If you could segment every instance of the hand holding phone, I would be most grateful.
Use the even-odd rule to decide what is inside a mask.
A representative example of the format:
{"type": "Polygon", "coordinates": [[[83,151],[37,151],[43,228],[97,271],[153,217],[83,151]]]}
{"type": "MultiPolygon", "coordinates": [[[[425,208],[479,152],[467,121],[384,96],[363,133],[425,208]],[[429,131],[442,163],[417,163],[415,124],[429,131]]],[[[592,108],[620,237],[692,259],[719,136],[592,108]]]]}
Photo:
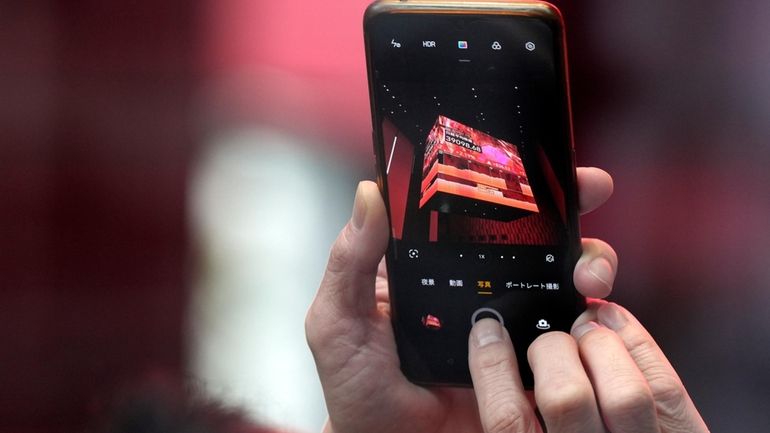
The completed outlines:
{"type": "MultiPolygon", "coordinates": [[[[542,431],[543,427],[535,416],[535,409],[525,396],[518,370],[514,367],[517,362],[510,336],[496,341],[488,327],[501,331],[500,336],[508,333],[498,321],[480,318],[477,324],[473,326],[470,338],[467,334],[461,337],[470,347],[475,389],[439,387],[425,388],[414,383],[424,381],[417,377],[406,378],[402,356],[399,360],[393,315],[404,310],[394,305],[393,293],[383,257],[390,242],[390,254],[394,253],[393,215],[387,215],[395,202],[387,192],[388,209],[378,188],[373,182],[362,182],[357,191],[353,215],[332,248],[327,270],[306,319],[307,338],[315,359],[330,416],[324,432],[451,432],[514,431],[542,431]],[[483,363],[496,360],[501,368],[485,369],[483,363]]],[[[440,158],[424,147],[411,153],[413,159],[410,170],[407,163],[406,175],[419,179],[414,184],[411,205],[405,202],[401,206],[448,214],[475,202],[483,209],[469,209],[473,218],[483,218],[485,211],[495,211],[488,195],[503,196],[498,202],[510,205],[515,203],[504,199],[518,200],[513,209],[505,209],[494,215],[500,221],[513,221],[536,212],[525,195],[537,197],[544,188],[559,189],[536,179],[549,176],[541,170],[531,170],[526,167],[538,166],[543,159],[532,159],[533,154],[502,125],[492,128],[478,126],[494,115],[479,111],[480,119],[465,119],[462,113],[443,113],[437,117],[435,112],[428,112],[429,119],[414,124],[416,128],[432,141],[434,148],[442,150],[440,158]],[[506,179],[503,184],[490,173],[485,173],[486,187],[477,182],[473,191],[445,188],[469,179],[447,177],[453,169],[468,170],[469,165],[452,164],[452,146],[476,153],[501,151],[503,163],[494,167],[519,177],[506,179]],[[430,125],[422,132],[419,125],[430,125]],[[524,166],[524,177],[519,162],[524,166]],[[525,191],[528,184],[532,191],[525,191]]],[[[545,332],[530,348],[530,359],[524,361],[535,370],[535,399],[549,431],[579,431],[580,425],[601,428],[598,413],[610,413],[618,406],[613,404],[637,383],[632,381],[616,388],[614,394],[603,392],[601,378],[592,374],[590,379],[574,381],[590,398],[584,400],[579,410],[565,410],[562,387],[548,387],[549,379],[555,377],[553,367],[568,367],[572,371],[584,371],[573,338],[560,332],[545,332]],[[565,363],[551,362],[561,358],[565,363]]],[[[616,255],[609,245],[596,239],[582,239],[582,255],[562,263],[570,263],[559,275],[568,278],[580,295],[591,298],[607,297],[612,287],[617,265],[616,255]]],[[[554,172],[573,173],[572,181],[556,185],[568,192],[562,200],[574,209],[564,208],[565,221],[576,221],[569,212],[589,212],[602,204],[612,192],[612,180],[608,174],[598,169],[584,168],[571,171],[571,156],[566,166],[555,161],[564,160],[563,146],[555,158],[546,156],[546,165],[562,167],[554,172]],[[569,192],[570,188],[576,188],[580,194],[569,192]]],[[[695,432],[707,431],[690,402],[660,415],[659,420],[677,426],[691,426],[695,432]]],[[[581,346],[598,334],[596,324],[603,321],[601,309],[593,308],[578,319],[573,331],[581,346]]],[[[391,170],[399,171],[398,165],[382,165],[385,160],[384,129],[396,126],[403,118],[375,132],[375,141],[379,142],[380,182],[381,186],[391,170]]],[[[655,346],[649,335],[627,312],[622,312],[628,326],[614,331],[626,338],[646,337],[655,346]]],[[[404,2],[379,2],[414,7],[413,11],[427,10],[433,7],[451,7],[471,2],[404,2]]],[[[649,415],[652,405],[642,404],[613,412],[610,421],[641,413],[649,415]]],[[[444,326],[440,316],[426,315],[418,322],[427,331],[444,326]]],[[[393,105],[387,107],[375,102],[376,109],[395,115],[396,107],[407,111],[411,109],[391,96],[393,105]]],[[[599,344],[591,351],[600,361],[608,348],[623,355],[622,345],[611,347],[599,344]]],[[[395,50],[408,48],[407,42],[401,38],[392,37],[383,44],[395,50]]],[[[456,38],[456,50],[469,50],[477,44],[472,38],[456,38]]],[[[655,356],[647,359],[675,376],[659,350],[655,356]]],[[[523,49],[534,53],[544,46],[540,41],[528,41],[523,44],[523,49]]],[[[388,149],[390,163],[399,152],[397,135],[389,135],[396,140],[388,149]]],[[[402,257],[415,260],[424,257],[418,247],[411,254],[408,248],[402,257]]],[[[510,44],[495,40],[487,47],[493,51],[501,51],[510,44]]],[[[438,48],[438,40],[425,38],[423,47],[427,49],[438,48]]],[[[481,57],[459,56],[457,63],[472,63],[481,57]]],[[[523,136],[537,129],[535,120],[527,123],[523,136]]],[[[413,230],[421,225],[412,225],[404,218],[402,229],[413,230]]],[[[411,88],[433,90],[418,79],[419,85],[411,88]]],[[[543,207],[536,197],[537,211],[551,207],[547,202],[543,207]]],[[[665,402],[652,398],[649,402],[654,402],[659,407],[666,407],[665,402]]],[[[424,382],[444,382],[435,375],[424,382]]],[[[441,231],[442,235],[468,233],[456,231],[441,231]]],[[[568,249],[576,247],[574,242],[561,243],[568,249]]],[[[482,158],[469,158],[472,163],[484,162],[482,158]]],[[[447,100],[468,95],[457,94],[443,101],[446,106],[447,100]]],[[[615,431],[615,425],[606,424],[607,431],[615,431]]],[[[484,7],[494,6],[497,2],[483,2],[484,7]]],[[[568,231],[567,238],[578,235],[576,231],[568,231]]],[[[435,232],[428,228],[428,243],[435,232]]],[[[374,115],[375,127],[383,120],[374,115]]],[[[395,90],[400,86],[393,85],[382,91],[395,90]]],[[[392,58],[397,71],[399,58],[392,58]]],[[[434,103],[437,109],[442,102],[438,98],[434,103]]],[[[468,171],[479,173],[478,165],[468,171]]],[[[442,67],[434,70],[441,78],[442,67]]],[[[425,224],[431,228],[432,215],[425,224]]],[[[528,108],[538,107],[538,102],[533,102],[528,108]]],[[[544,4],[527,2],[540,8],[544,4]]],[[[462,30],[467,23],[461,23],[457,26],[462,30]]],[[[436,229],[434,239],[438,239],[439,233],[436,229]]],[[[687,396],[682,387],[680,395],[687,396]]],[[[563,123],[558,128],[565,132],[563,123]]],[[[430,277],[425,282],[430,288],[430,277]]]]}
{"type": "MultiPolygon", "coordinates": [[[[382,259],[388,240],[387,217],[379,190],[373,182],[362,182],[358,189],[352,217],[333,246],[327,270],[306,319],[307,338],[315,359],[329,414],[324,432],[347,433],[369,432],[396,433],[424,433],[539,432],[544,431],[515,368],[516,358],[510,341],[499,322],[489,319],[478,321],[469,339],[475,389],[442,387],[424,388],[409,381],[401,372],[391,325],[386,271],[382,259]],[[495,339],[490,326],[500,331],[501,340],[495,339]]],[[[629,421],[641,431],[659,431],[661,425],[676,431],[707,433],[707,428],[675,372],[650,335],[632,315],[617,305],[595,300],[573,326],[572,336],[559,332],[544,333],[529,348],[528,361],[535,373],[534,401],[549,432],[607,431],[612,433],[627,431],[623,426],[629,421]],[[646,347],[645,351],[628,351],[628,347],[646,347]]],[[[600,241],[583,239],[583,254],[575,271],[576,288],[586,297],[606,296],[616,271],[616,257],[610,246],[600,241]],[[598,281],[590,270],[590,263],[595,260],[610,262],[609,275],[598,281]]],[[[611,178],[599,169],[577,169],[578,183],[581,194],[581,211],[591,211],[608,198],[612,188],[611,178]]]]}
{"type": "MultiPolygon", "coordinates": [[[[307,315],[305,325],[308,342],[314,357],[329,413],[329,422],[325,431],[338,433],[353,432],[482,432],[474,390],[466,388],[424,388],[409,381],[401,371],[391,323],[387,273],[382,259],[387,247],[389,234],[386,210],[376,183],[366,181],[359,184],[350,222],[345,226],[332,247],[326,272],[307,315]]],[[[610,288],[589,273],[589,264],[594,260],[608,260],[610,275],[604,279],[612,284],[617,263],[614,251],[604,242],[593,239],[583,239],[583,254],[574,272],[576,287],[585,296],[594,298],[608,296],[610,288]]],[[[581,196],[580,208],[583,213],[596,209],[608,199],[612,190],[612,180],[606,172],[593,168],[579,168],[577,172],[578,186],[581,196]]]]}

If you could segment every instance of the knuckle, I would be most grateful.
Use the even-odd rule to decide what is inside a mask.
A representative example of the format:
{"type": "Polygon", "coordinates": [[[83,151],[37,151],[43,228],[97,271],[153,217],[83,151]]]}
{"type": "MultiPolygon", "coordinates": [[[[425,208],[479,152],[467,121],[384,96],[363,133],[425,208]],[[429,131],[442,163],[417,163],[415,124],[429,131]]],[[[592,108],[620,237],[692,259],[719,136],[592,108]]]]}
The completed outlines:
{"type": "Polygon", "coordinates": [[[652,395],[657,408],[663,412],[669,414],[674,414],[681,413],[685,410],[687,399],[686,392],[682,383],[676,378],[666,373],[655,375],[649,378],[649,383],[652,395]]]}
{"type": "Polygon", "coordinates": [[[319,345],[322,338],[322,332],[321,334],[322,327],[317,326],[319,315],[314,302],[307,311],[305,318],[304,325],[306,340],[311,352],[315,352],[319,345]]]}
{"type": "Polygon", "coordinates": [[[347,224],[342,230],[335,241],[330,251],[327,267],[327,273],[336,273],[343,272],[349,265],[353,258],[353,253],[351,250],[351,245],[348,239],[350,227],[347,224]]]}
{"type": "Polygon", "coordinates": [[[683,410],[687,403],[687,396],[684,386],[675,374],[671,374],[666,366],[661,363],[659,349],[654,341],[641,335],[627,341],[628,351],[636,360],[648,382],[652,397],[657,408],[666,413],[677,413],[683,410]]]}
{"type": "Polygon", "coordinates": [[[622,385],[615,387],[614,391],[610,391],[610,396],[603,405],[604,411],[619,419],[635,418],[654,409],[654,401],[651,393],[646,384],[624,381],[622,385]]]}
{"type": "Polygon", "coordinates": [[[520,405],[511,400],[504,399],[492,402],[486,412],[485,433],[522,433],[534,431],[532,421],[527,418],[523,412],[520,405]]]}
{"type": "Polygon", "coordinates": [[[328,305],[324,305],[315,300],[308,309],[305,318],[304,324],[306,341],[312,353],[315,355],[321,351],[326,351],[343,336],[351,338],[357,334],[347,328],[347,322],[335,316],[328,305]]]}
{"type": "Polygon", "coordinates": [[[561,383],[556,386],[550,387],[542,392],[543,396],[538,401],[538,406],[543,416],[547,419],[555,419],[568,418],[594,409],[595,398],[590,387],[573,382],[561,383]]]}
{"type": "Polygon", "coordinates": [[[475,363],[481,376],[487,378],[493,378],[509,374],[513,369],[513,354],[509,352],[500,344],[493,344],[488,346],[475,355],[475,363]]]}
{"type": "Polygon", "coordinates": [[[641,364],[656,364],[657,346],[651,338],[645,335],[637,334],[627,336],[625,340],[625,344],[629,353],[641,364]]]}

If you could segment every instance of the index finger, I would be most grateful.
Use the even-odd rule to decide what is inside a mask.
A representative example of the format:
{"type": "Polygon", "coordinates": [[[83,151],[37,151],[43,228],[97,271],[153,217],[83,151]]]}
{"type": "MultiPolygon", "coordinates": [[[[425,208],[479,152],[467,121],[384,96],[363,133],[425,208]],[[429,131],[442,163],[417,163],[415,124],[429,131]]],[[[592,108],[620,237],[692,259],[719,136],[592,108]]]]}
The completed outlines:
{"type": "Polygon", "coordinates": [[[479,415],[485,433],[541,433],[542,430],[524,390],[520,376],[515,353],[508,332],[502,324],[494,319],[487,318],[478,321],[473,327],[469,339],[469,365],[479,410],[479,415]]]}

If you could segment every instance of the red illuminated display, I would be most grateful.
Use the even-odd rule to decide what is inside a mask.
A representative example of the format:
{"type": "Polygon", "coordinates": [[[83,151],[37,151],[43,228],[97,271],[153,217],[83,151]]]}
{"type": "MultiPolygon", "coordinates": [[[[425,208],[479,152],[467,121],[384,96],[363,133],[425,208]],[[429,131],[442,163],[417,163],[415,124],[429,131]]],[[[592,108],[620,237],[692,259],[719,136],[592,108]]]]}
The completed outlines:
{"type": "Polygon", "coordinates": [[[509,220],[539,212],[521,159],[516,146],[446,117],[440,115],[427,136],[423,167],[420,206],[444,213],[455,213],[501,220],[509,220]]]}
{"type": "Polygon", "coordinates": [[[441,322],[439,318],[430,314],[427,314],[420,319],[422,323],[425,328],[433,330],[440,330],[442,326],[441,322]]]}

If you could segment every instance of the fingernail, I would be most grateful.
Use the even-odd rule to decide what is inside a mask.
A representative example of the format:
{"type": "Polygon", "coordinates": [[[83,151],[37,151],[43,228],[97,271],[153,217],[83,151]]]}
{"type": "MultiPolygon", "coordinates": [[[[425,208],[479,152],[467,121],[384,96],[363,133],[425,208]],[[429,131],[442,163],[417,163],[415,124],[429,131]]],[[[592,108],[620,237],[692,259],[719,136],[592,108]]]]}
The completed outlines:
{"type": "Polygon", "coordinates": [[[584,335],[592,330],[599,328],[599,324],[593,321],[589,321],[574,328],[571,332],[575,339],[580,339],[584,335]]]}
{"type": "Polygon", "coordinates": [[[628,320],[624,313],[618,305],[613,303],[608,303],[598,309],[597,314],[598,320],[607,327],[615,331],[619,330],[627,324],[628,320]]]}
{"type": "Polygon", "coordinates": [[[366,201],[363,196],[362,188],[362,184],[360,182],[356,191],[351,222],[356,229],[361,229],[364,224],[367,211],[367,205],[366,201]]]}
{"type": "Polygon", "coordinates": [[[497,320],[488,318],[489,319],[483,319],[477,322],[473,327],[471,331],[476,347],[480,348],[493,343],[502,341],[503,335],[502,325],[497,320]]]}
{"type": "Polygon", "coordinates": [[[606,258],[602,257],[592,259],[588,266],[588,272],[595,278],[608,288],[612,289],[612,282],[614,278],[612,266],[606,258]]]}

